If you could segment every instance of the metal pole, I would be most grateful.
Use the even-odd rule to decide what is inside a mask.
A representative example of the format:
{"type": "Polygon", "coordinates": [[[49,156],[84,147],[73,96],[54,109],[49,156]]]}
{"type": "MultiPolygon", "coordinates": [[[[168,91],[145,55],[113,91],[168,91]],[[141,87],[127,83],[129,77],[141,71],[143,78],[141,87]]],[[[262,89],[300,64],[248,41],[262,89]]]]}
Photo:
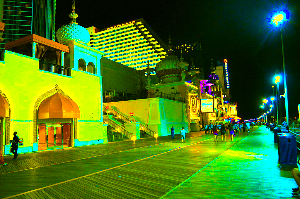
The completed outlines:
{"type": "Polygon", "coordinates": [[[284,78],[283,76],[284,80],[284,90],[285,102],[286,116],[286,120],[288,127],[289,125],[289,120],[288,105],[288,94],[286,77],[285,64],[284,49],[283,43],[283,39],[282,28],[280,28],[281,37],[282,49],[283,66],[284,78]]]}
{"type": "Polygon", "coordinates": [[[278,121],[279,113],[278,109],[280,109],[278,107],[279,103],[278,102],[279,98],[278,97],[279,87],[279,83],[277,83],[276,97],[276,101],[277,115],[277,124],[278,126],[278,121]]]}

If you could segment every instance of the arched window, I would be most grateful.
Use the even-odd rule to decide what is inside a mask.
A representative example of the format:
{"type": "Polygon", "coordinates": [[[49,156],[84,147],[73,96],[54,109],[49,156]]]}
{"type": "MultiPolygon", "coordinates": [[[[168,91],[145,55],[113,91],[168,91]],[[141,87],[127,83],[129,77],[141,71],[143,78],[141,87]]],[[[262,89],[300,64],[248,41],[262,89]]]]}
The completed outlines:
{"type": "Polygon", "coordinates": [[[81,58],[81,59],[78,60],[78,68],[79,70],[86,71],[86,64],[85,60],[81,58]]]}
{"type": "Polygon", "coordinates": [[[89,62],[87,66],[87,72],[89,72],[93,74],[96,74],[95,67],[94,63],[93,62],[89,62]]]}

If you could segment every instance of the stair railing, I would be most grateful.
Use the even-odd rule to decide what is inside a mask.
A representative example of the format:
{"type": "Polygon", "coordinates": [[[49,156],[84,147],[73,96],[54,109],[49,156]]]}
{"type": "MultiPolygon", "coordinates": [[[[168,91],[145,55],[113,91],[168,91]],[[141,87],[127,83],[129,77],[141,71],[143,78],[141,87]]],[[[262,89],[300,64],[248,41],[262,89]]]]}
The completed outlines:
{"type": "Polygon", "coordinates": [[[120,123],[115,121],[111,118],[109,116],[106,120],[105,118],[105,122],[107,122],[107,124],[120,133],[124,135],[128,138],[131,139],[131,138],[133,135],[133,134],[126,130],[122,124],[118,124],[120,123]]]}

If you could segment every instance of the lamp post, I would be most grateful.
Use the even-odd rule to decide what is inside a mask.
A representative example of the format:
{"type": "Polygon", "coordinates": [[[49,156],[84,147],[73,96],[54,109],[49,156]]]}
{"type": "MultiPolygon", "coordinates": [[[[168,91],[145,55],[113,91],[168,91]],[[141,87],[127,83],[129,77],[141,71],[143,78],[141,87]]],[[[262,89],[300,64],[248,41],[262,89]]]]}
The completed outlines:
{"type": "MultiPolygon", "coordinates": [[[[270,106],[271,112],[272,113],[272,111],[274,107],[274,103],[275,97],[272,97],[270,98],[272,103],[270,106]]],[[[272,122],[273,123],[275,123],[274,119],[275,121],[275,116],[273,115],[275,115],[273,110],[273,114],[272,114],[271,113],[272,122]]]]}
{"type": "Polygon", "coordinates": [[[289,121],[288,104],[288,97],[287,84],[286,77],[285,64],[284,49],[283,42],[282,25],[285,20],[286,22],[289,17],[288,16],[288,11],[284,10],[286,11],[283,11],[279,12],[272,17],[271,21],[277,28],[279,25],[280,29],[281,38],[282,50],[283,67],[283,71],[284,91],[285,101],[286,119],[287,124],[289,127],[289,121]]]}
{"type": "MultiPolygon", "coordinates": [[[[276,92],[276,101],[277,115],[277,125],[278,123],[278,119],[279,115],[278,111],[279,107],[278,109],[279,103],[278,104],[279,97],[278,99],[279,89],[279,84],[281,80],[281,76],[279,75],[277,75],[275,77],[275,83],[277,87],[276,92]]],[[[277,71],[276,71],[276,74],[279,72],[277,71]]]]}

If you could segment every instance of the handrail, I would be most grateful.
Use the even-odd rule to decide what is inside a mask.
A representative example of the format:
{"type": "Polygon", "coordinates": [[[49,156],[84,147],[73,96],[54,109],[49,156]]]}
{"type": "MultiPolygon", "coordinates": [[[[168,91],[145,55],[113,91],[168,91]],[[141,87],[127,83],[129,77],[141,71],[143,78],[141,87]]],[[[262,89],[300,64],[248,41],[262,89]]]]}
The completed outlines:
{"type": "Polygon", "coordinates": [[[115,121],[112,119],[108,117],[108,118],[104,120],[106,120],[108,125],[109,125],[116,130],[130,139],[132,139],[130,138],[134,135],[133,134],[126,130],[123,126],[119,124],[115,121]]]}
{"type": "Polygon", "coordinates": [[[148,125],[148,124],[145,123],[135,117],[130,118],[129,116],[120,111],[117,107],[113,106],[111,106],[111,109],[115,111],[116,113],[120,115],[124,118],[125,118],[125,121],[130,122],[130,121],[139,122],[141,127],[145,128],[146,130],[145,132],[149,134],[154,137],[154,136],[156,133],[156,132],[150,129],[148,125]]]}
{"type": "Polygon", "coordinates": [[[113,106],[111,106],[111,110],[112,110],[123,118],[125,121],[130,122],[131,121],[129,116],[125,114],[119,110],[118,109],[117,107],[113,106]]]}
{"type": "MultiPolygon", "coordinates": [[[[149,124],[147,124],[143,122],[139,119],[138,120],[135,116],[134,118],[135,122],[139,122],[140,124],[140,126],[144,127],[146,129],[150,132],[150,135],[154,137],[154,136],[156,133],[156,132],[150,129],[148,125],[149,124]]],[[[146,133],[148,132],[146,131],[145,131],[146,133]]]]}

